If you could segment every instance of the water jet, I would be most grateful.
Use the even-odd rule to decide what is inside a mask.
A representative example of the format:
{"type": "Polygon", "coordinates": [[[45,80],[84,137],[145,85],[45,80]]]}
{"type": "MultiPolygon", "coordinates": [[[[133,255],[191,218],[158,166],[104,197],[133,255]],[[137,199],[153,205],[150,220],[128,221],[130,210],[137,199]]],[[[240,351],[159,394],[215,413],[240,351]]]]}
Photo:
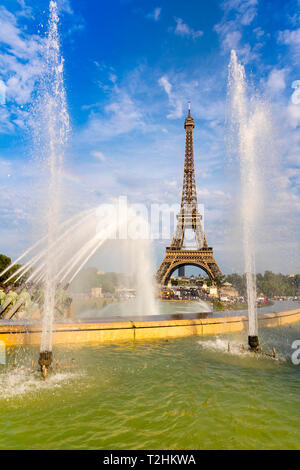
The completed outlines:
{"type": "Polygon", "coordinates": [[[232,49],[229,67],[228,83],[230,135],[231,141],[230,153],[236,153],[239,161],[241,194],[240,214],[245,271],[247,290],[248,316],[249,321],[248,336],[248,343],[251,350],[257,351],[259,347],[257,313],[256,298],[257,300],[256,283],[255,262],[258,226],[258,214],[263,201],[262,192],[260,186],[258,164],[264,157],[269,128],[269,117],[264,107],[260,101],[247,95],[248,88],[244,66],[238,60],[236,52],[232,49]]]}

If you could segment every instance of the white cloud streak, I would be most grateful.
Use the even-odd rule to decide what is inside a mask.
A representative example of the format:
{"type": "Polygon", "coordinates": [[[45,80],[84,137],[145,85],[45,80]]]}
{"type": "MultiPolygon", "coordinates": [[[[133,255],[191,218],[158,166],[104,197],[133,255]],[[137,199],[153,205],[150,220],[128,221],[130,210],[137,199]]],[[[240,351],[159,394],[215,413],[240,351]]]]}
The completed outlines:
{"type": "Polygon", "coordinates": [[[235,49],[240,57],[242,58],[244,63],[247,63],[257,58],[257,51],[251,47],[248,42],[242,44],[242,33],[244,28],[250,26],[257,14],[258,0],[225,0],[222,4],[222,8],[224,12],[223,18],[214,28],[220,37],[221,45],[224,53],[228,53],[231,49],[235,49]]]}
{"type": "Polygon", "coordinates": [[[161,87],[163,87],[164,90],[168,96],[170,107],[171,105],[172,111],[166,116],[170,119],[176,119],[182,117],[183,112],[182,101],[178,98],[172,93],[172,86],[167,77],[166,76],[162,76],[159,80],[158,82],[161,87]]]}
{"type": "Polygon", "coordinates": [[[28,35],[22,31],[18,24],[18,18],[3,7],[0,7],[0,44],[2,52],[0,56],[0,76],[6,86],[6,109],[1,111],[0,120],[0,129],[4,132],[13,132],[16,127],[23,127],[24,123],[24,119],[26,115],[21,107],[30,101],[32,92],[36,81],[40,75],[43,62],[42,55],[42,50],[43,42],[41,38],[35,35],[28,35]]]}
{"type": "Polygon", "coordinates": [[[185,23],[183,21],[181,18],[175,18],[176,24],[175,31],[174,29],[175,34],[184,37],[190,37],[194,39],[200,37],[204,34],[202,30],[195,30],[185,23]]]}
{"type": "Polygon", "coordinates": [[[154,11],[150,13],[146,16],[149,18],[155,20],[153,21],[158,21],[160,19],[161,15],[162,8],[161,7],[157,7],[153,10],[154,11]]]}
{"type": "Polygon", "coordinates": [[[113,89],[113,94],[110,103],[103,107],[97,107],[90,113],[88,123],[83,129],[80,135],[80,139],[91,142],[99,142],[108,140],[119,135],[128,133],[138,128],[142,129],[145,125],[140,107],[135,103],[130,95],[126,91],[121,89],[115,85],[113,89]]]}

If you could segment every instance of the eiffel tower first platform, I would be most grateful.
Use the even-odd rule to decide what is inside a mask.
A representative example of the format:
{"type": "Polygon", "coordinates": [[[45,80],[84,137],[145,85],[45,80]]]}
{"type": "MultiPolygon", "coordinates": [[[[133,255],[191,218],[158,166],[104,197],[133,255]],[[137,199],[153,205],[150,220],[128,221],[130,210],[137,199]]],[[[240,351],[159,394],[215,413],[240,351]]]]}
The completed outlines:
{"type": "Polygon", "coordinates": [[[178,268],[180,274],[184,275],[184,266],[189,265],[194,265],[204,270],[212,281],[221,276],[222,273],[213,256],[213,248],[208,246],[202,223],[202,216],[199,211],[197,201],[197,195],[195,178],[193,140],[194,119],[191,116],[189,102],[189,110],[184,126],[186,131],[185,152],[183,184],[180,213],[177,216],[177,222],[175,232],[170,246],[166,248],[166,254],[156,274],[157,281],[162,285],[166,285],[173,272],[178,268]],[[195,247],[187,250],[183,245],[185,233],[186,229],[193,230],[195,238],[195,247]]]}

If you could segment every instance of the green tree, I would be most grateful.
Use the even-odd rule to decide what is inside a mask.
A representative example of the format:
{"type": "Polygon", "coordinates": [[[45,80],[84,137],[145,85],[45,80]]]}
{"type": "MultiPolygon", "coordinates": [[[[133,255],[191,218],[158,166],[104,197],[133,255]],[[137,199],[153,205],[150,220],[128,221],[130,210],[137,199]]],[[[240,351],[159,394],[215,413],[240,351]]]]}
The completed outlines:
{"type": "MultiPolygon", "coordinates": [[[[1,277],[0,278],[0,284],[4,284],[5,281],[18,270],[21,266],[22,265],[17,264],[11,268],[1,277]]],[[[0,273],[8,267],[11,263],[11,258],[2,254],[0,254],[0,273]]],[[[13,278],[12,278],[10,282],[10,283],[14,284],[17,276],[13,278]]],[[[24,280],[21,279],[15,284],[20,285],[24,280]]]]}
{"type": "Polygon", "coordinates": [[[244,274],[242,275],[241,275],[237,273],[233,273],[233,274],[228,275],[225,277],[225,281],[231,283],[234,288],[238,291],[240,296],[246,296],[247,292],[246,282],[246,278],[244,274]]]}

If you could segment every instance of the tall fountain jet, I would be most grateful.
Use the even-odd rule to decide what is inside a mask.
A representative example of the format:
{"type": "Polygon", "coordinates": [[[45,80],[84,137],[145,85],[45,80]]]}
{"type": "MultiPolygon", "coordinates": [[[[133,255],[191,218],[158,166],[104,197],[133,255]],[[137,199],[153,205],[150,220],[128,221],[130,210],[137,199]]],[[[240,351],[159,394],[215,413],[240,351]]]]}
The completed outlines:
{"type": "Polygon", "coordinates": [[[55,297],[56,283],[55,278],[56,264],[56,258],[54,250],[55,242],[58,236],[58,232],[60,213],[60,178],[62,165],[64,157],[64,151],[67,141],[69,130],[69,118],[67,110],[63,76],[63,61],[60,51],[60,44],[58,30],[59,21],[57,3],[51,0],[49,8],[50,12],[47,38],[45,48],[45,68],[41,82],[41,86],[37,103],[37,111],[36,116],[40,121],[37,138],[46,164],[49,176],[48,181],[47,207],[45,224],[47,228],[47,236],[45,266],[44,293],[44,304],[42,332],[39,363],[42,368],[49,367],[52,361],[52,335],[55,304],[55,297]]]}
{"type": "MultiPolygon", "coordinates": [[[[48,33],[45,46],[45,64],[41,79],[38,97],[34,104],[35,116],[33,129],[36,152],[42,155],[48,173],[47,198],[47,209],[44,220],[46,234],[29,248],[1,273],[0,277],[19,262],[23,263],[5,282],[23,280],[29,292],[32,286],[42,287],[44,294],[43,319],[39,363],[45,377],[52,360],[53,325],[57,299],[56,294],[58,286],[67,288],[88,261],[101,247],[107,240],[114,239],[117,231],[140,226],[147,227],[146,233],[150,232],[146,221],[136,214],[133,209],[123,211],[119,207],[115,217],[111,217],[116,208],[112,207],[108,215],[103,210],[105,205],[89,209],[74,216],[67,220],[61,221],[60,192],[60,178],[69,131],[69,118],[67,110],[63,76],[63,60],[60,53],[60,45],[58,31],[58,11],[56,2],[51,0],[48,33]]],[[[130,242],[125,248],[137,277],[137,300],[138,314],[153,315],[157,313],[152,273],[150,241],[147,237],[138,241],[134,235],[134,249],[130,254],[130,242]]]]}
{"type": "Polygon", "coordinates": [[[239,157],[240,167],[241,189],[241,212],[243,239],[243,246],[247,287],[248,311],[249,323],[248,342],[251,349],[256,351],[259,345],[256,300],[255,250],[255,238],[257,227],[257,215],[259,204],[259,196],[257,165],[257,126],[259,118],[258,110],[252,111],[250,105],[246,92],[247,87],[244,67],[238,61],[236,52],[232,49],[229,67],[229,76],[228,83],[230,103],[230,121],[232,140],[239,157]]]}

